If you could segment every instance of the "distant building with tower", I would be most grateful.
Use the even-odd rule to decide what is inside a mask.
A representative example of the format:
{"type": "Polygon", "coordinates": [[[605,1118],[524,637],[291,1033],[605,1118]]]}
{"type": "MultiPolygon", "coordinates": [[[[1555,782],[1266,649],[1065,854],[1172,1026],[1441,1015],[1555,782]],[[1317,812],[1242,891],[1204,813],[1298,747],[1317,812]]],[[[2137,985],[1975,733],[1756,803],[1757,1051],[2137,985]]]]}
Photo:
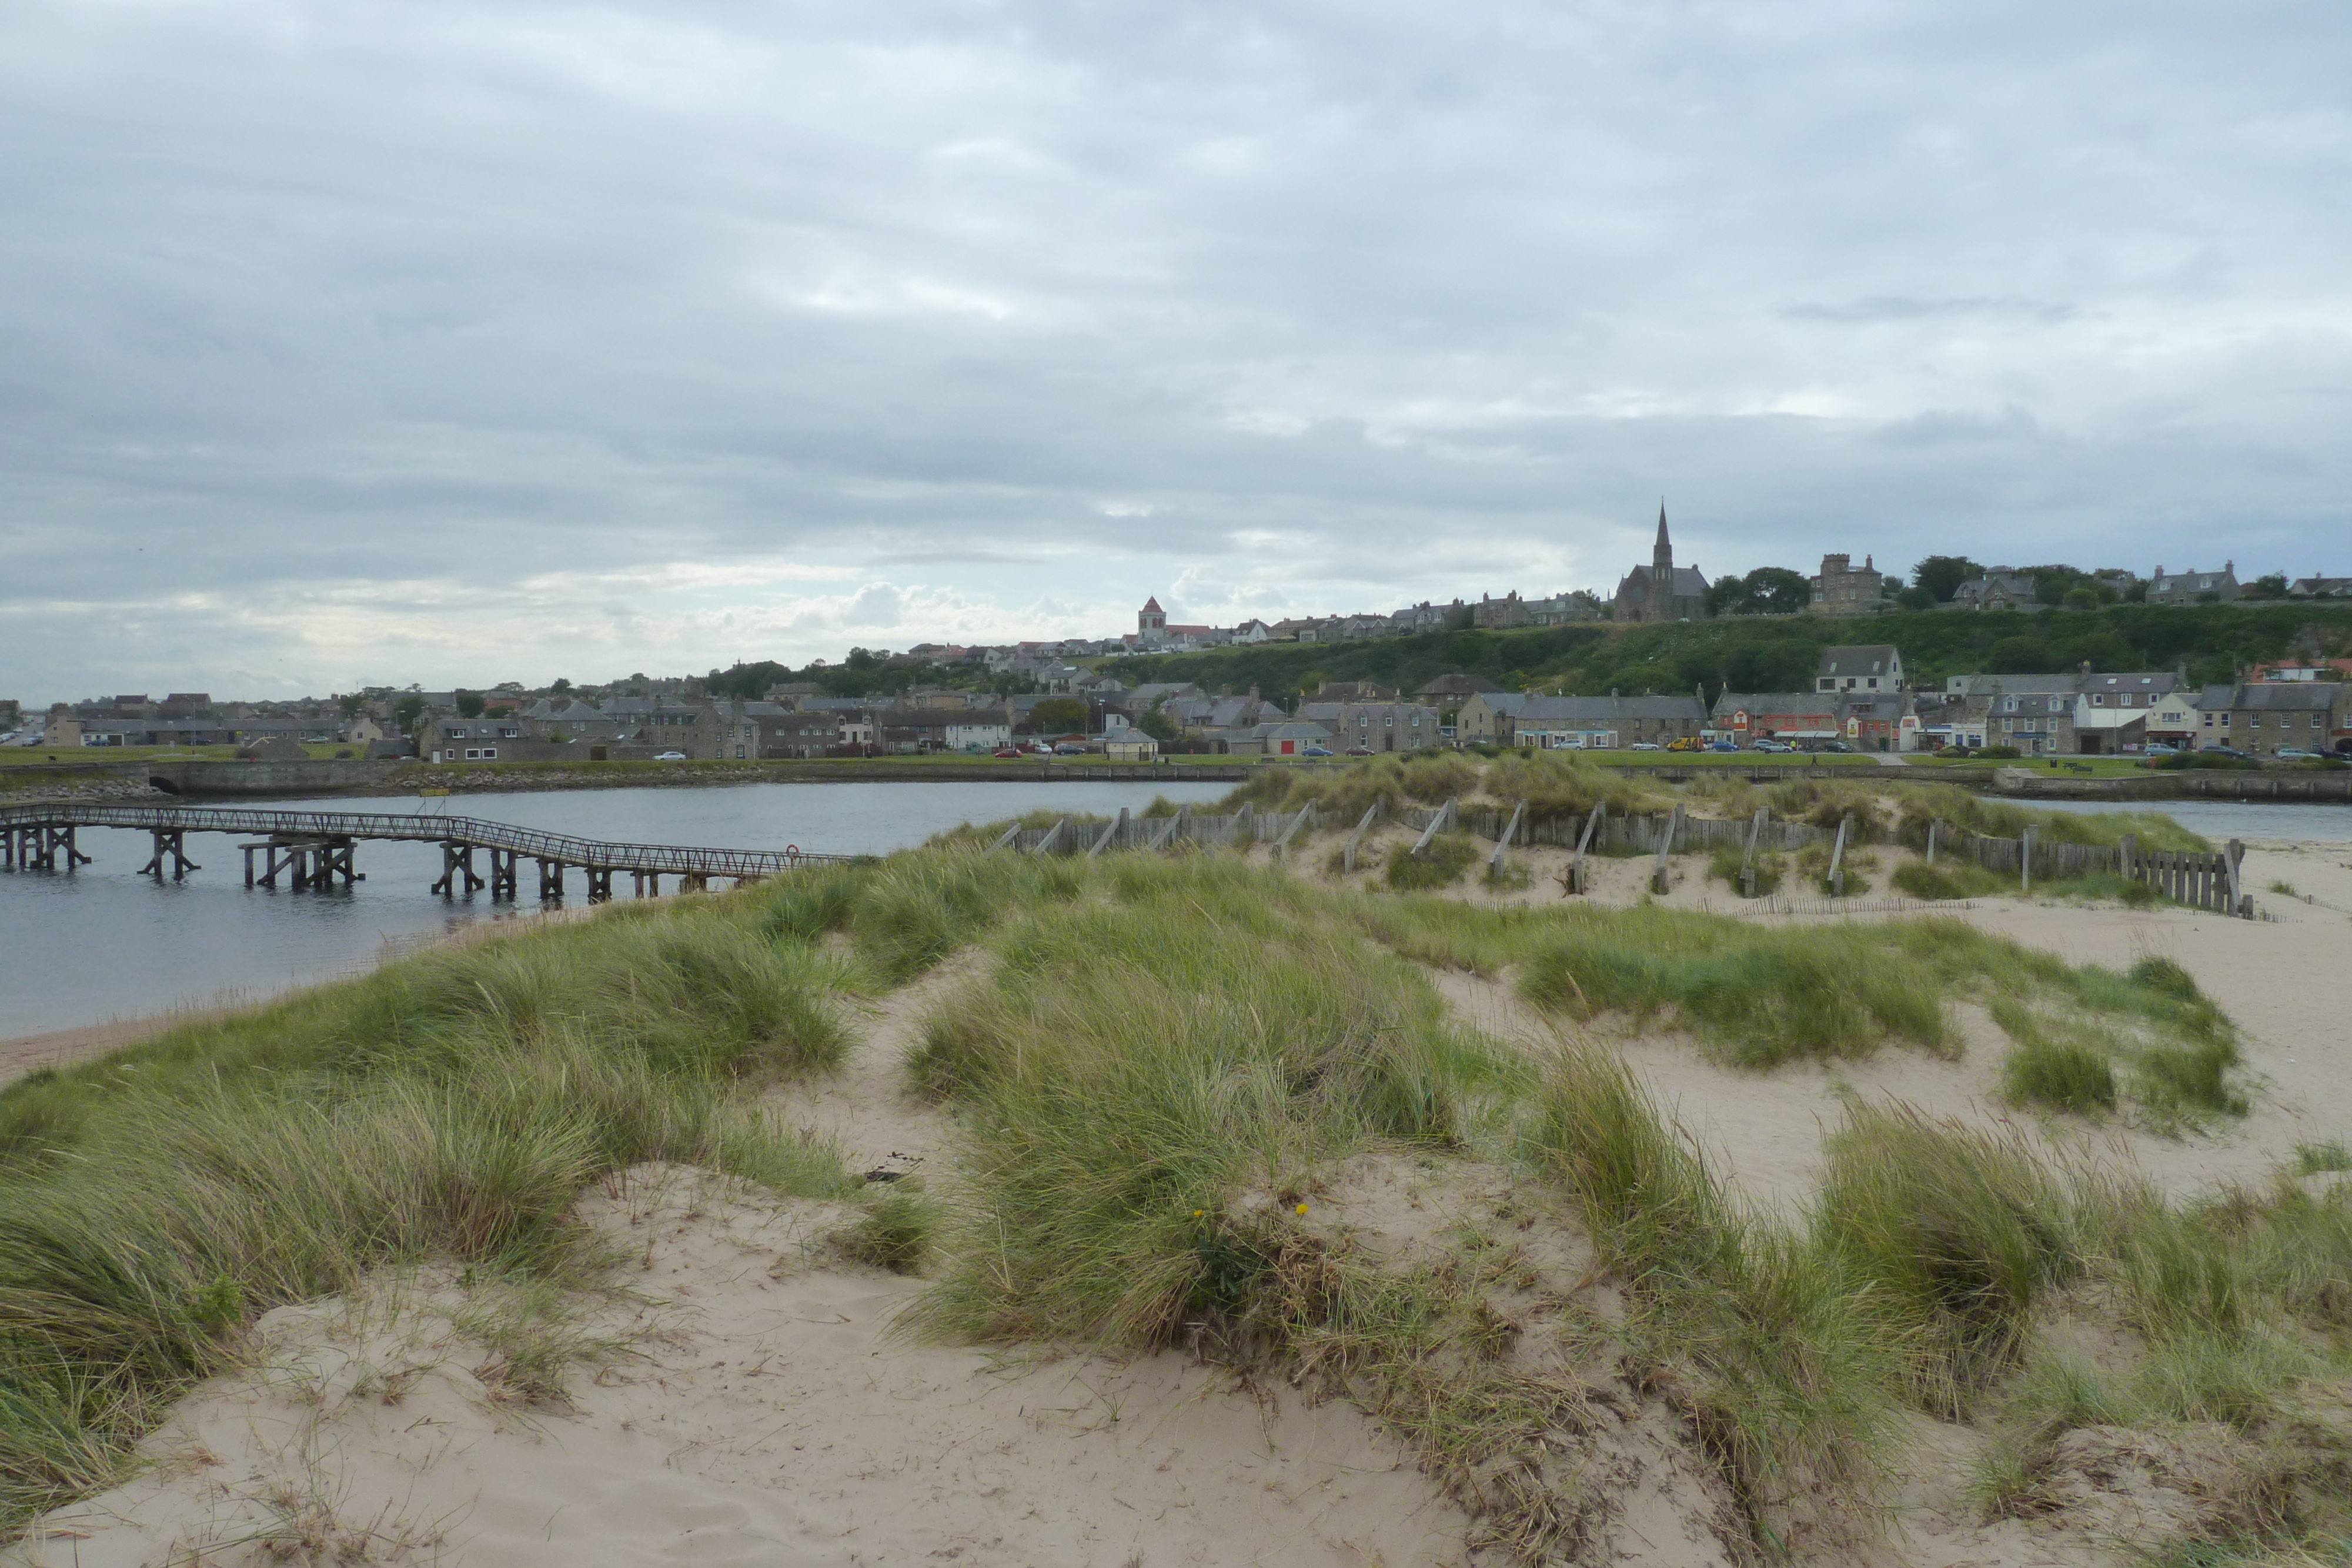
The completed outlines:
{"type": "Polygon", "coordinates": [[[1708,582],[1696,566],[1675,566],[1665,508],[1661,503],[1653,560],[1648,567],[1636,566],[1621,580],[1612,601],[1614,618],[1622,622],[1669,622],[1707,619],[1706,601],[1708,582]]]}

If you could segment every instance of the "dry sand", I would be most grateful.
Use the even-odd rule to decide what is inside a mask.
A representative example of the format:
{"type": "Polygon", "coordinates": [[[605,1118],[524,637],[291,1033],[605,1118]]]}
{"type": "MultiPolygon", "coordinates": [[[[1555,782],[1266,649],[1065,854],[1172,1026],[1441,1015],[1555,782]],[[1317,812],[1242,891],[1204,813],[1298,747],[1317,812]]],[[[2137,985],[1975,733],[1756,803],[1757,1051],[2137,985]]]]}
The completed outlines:
{"type": "MultiPolygon", "coordinates": [[[[1006,1363],[978,1350],[919,1345],[890,1332],[921,1283],[843,1262],[824,1240],[853,1211],[844,1205],[771,1201],[688,1171],[641,1171],[585,1200],[583,1214],[627,1245],[638,1266],[589,1326],[629,1348],[571,1384],[569,1406],[520,1405],[503,1396],[496,1358],[454,1322],[464,1297],[445,1271],[382,1283],[366,1298],[278,1309],[257,1325],[253,1369],[200,1388],[142,1448],[155,1467],[118,1490],[54,1513],[0,1563],[100,1568],[350,1559],[581,1568],[664,1562],[822,1565],[1285,1564],[1401,1568],[1460,1561],[1469,1521],[1370,1420],[1342,1402],[1311,1407],[1288,1389],[1243,1388],[1221,1370],[1170,1354],[1123,1362],[1082,1356],[1006,1363]]],[[[872,1009],[861,1048],[836,1080],[784,1101],[785,1113],[838,1139],[856,1168],[938,1173],[947,1124],[938,1112],[898,1093],[898,1061],[924,1010],[967,977],[965,960],[872,1009]]]]}
{"type": "MultiPolygon", "coordinates": [[[[976,1350],[919,1344],[889,1330],[920,1283],[845,1263],[824,1240],[850,1212],[841,1206],[772,1201],[691,1172],[644,1170],[583,1199],[583,1214],[626,1241],[639,1267],[587,1322],[622,1348],[570,1383],[568,1403],[529,1405],[510,1397],[497,1357],[457,1321],[467,1294],[445,1271],[377,1281],[366,1295],[274,1312],[257,1329],[251,1369],[200,1388],[145,1447],[153,1467],[114,1491],[53,1514],[0,1563],[114,1565],[355,1559],[586,1567],[664,1561],[825,1564],[1433,1564],[1467,1562],[1470,1522],[1375,1425],[1344,1404],[1316,1406],[1175,1356],[1001,1363],[976,1350]]],[[[2352,946],[2352,860],[2340,846],[2263,845],[2248,856],[2249,883],[2272,922],[1999,898],[1949,912],[2069,959],[2122,965],[2148,953],[2177,957],[2242,1026],[2254,1110],[2242,1124],[2183,1137],[2022,1124],[2057,1145],[2136,1164],[2179,1191],[2262,1176],[2294,1141],[2352,1134],[2352,1044],[2335,980],[2352,946]]],[[[2000,1037],[1989,1019],[1962,1009],[1963,1051],[1952,1061],[1892,1047],[1864,1061],[1755,1073],[1722,1068],[1671,1030],[1610,1037],[1742,1188],[1765,1203],[1794,1206],[1815,1180],[1821,1134],[1848,1092],[1993,1124],[2011,1117],[1991,1095],[2000,1037]]],[[[2117,1539],[2187,1507],[2196,1444],[2144,1454],[2135,1435],[2090,1430],[2063,1461],[2072,1525],[1971,1524],[1958,1497],[1976,1434],[1921,1419],[1887,1549],[1914,1568],[2101,1562],[2117,1539]]],[[[1592,1557],[1687,1568],[1724,1563],[1722,1486],[1665,1406],[1622,1386],[1594,1391],[1619,1423],[1596,1440],[1611,1502],[1592,1557]]],[[[862,1047],[839,1076],[779,1101],[783,1113],[837,1140],[856,1166],[949,1180],[947,1117],[899,1093],[898,1064],[923,1016],[973,977],[969,956],[865,1011],[862,1047]]],[[[1467,1165],[1446,1172],[1374,1157],[1331,1174],[1311,1223],[1333,1240],[1402,1258],[1527,1205],[1500,1172],[1467,1165]]],[[[1615,1307],[1566,1218],[1548,1215],[1528,1260],[1545,1286],[1511,1308],[1531,1322],[1571,1301],[1608,1318],[1615,1307]]],[[[1465,1019],[1542,1051],[1559,1036],[1500,980],[1449,972],[1437,983],[1465,1019]]],[[[1641,899],[1647,860],[1602,862],[1595,903],[1641,899]]],[[[1475,898],[1557,904],[1558,852],[1537,852],[1530,885],[1475,898]]],[[[129,1036],[85,1030],[23,1043],[52,1059],[102,1051],[129,1036]]],[[[1665,903],[1736,907],[1689,860],[1665,903]]],[[[1329,839],[1297,858],[1297,870],[1321,878],[1329,839]]]]}

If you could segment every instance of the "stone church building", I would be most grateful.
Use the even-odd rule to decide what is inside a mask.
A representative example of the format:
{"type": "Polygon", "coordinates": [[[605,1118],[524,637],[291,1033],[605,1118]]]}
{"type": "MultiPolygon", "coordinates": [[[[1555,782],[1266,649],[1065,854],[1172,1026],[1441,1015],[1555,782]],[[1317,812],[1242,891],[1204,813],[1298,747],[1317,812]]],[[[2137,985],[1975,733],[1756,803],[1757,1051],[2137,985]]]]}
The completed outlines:
{"type": "Polygon", "coordinates": [[[1675,566],[1665,511],[1662,503],[1651,566],[1633,568],[1619,584],[1612,602],[1614,618],[1621,622],[1666,622],[1706,620],[1707,580],[1696,566],[1675,566]]]}

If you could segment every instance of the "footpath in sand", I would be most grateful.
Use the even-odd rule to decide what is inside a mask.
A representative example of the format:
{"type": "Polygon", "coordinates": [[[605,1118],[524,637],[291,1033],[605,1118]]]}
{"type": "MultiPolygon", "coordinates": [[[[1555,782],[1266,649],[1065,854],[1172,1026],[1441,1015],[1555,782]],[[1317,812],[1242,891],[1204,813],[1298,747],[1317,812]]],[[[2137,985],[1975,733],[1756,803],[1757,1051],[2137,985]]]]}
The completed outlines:
{"type": "MultiPolygon", "coordinates": [[[[571,1377],[568,1403],[526,1404],[499,1358],[467,1333],[467,1295],[446,1270],[381,1281],[366,1295],[277,1310],[255,1328],[256,1367],[200,1388],[143,1447],[155,1468],[117,1490],[51,1514],[0,1563],[68,1568],[377,1560],[597,1568],[664,1562],[811,1565],[1297,1564],[1349,1568],[1457,1561],[1468,1521],[1370,1420],[1342,1401],[1310,1407],[1289,1389],[1239,1389],[1228,1375],[1178,1355],[998,1361],[979,1351],[913,1344],[890,1330],[921,1283],[842,1261],[825,1238],[852,1213],[845,1205],[770,1201],[696,1171],[641,1168],[586,1199],[583,1215],[630,1251],[618,1296],[583,1326],[616,1343],[596,1371],[571,1377]]],[[[838,1078],[786,1107],[839,1138],[857,1168],[936,1169],[946,1127],[939,1113],[898,1095],[897,1065],[922,1009],[961,977],[953,966],[872,1009],[863,1044],[838,1078]]]]}

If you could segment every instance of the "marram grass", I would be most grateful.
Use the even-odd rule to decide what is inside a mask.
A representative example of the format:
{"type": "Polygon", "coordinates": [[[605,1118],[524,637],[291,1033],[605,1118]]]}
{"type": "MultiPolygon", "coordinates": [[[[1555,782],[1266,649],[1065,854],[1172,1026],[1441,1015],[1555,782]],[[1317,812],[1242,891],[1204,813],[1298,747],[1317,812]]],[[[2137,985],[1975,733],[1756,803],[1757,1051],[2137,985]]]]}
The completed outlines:
{"type": "MultiPolygon", "coordinates": [[[[1828,1142],[1822,1198],[1800,1224],[1748,1211],[1611,1055],[1585,1048],[1532,1057],[1459,1028],[1432,984],[1433,965],[1507,976],[1558,1016],[1672,1017],[1737,1063],[1863,1053],[1890,1040],[1949,1051],[1948,1000],[1974,998],[2014,1013],[2013,1036],[2097,1041],[2124,1084],[2161,1077],[2182,1095],[2230,1093],[2231,1027],[2177,967],[2154,959],[2127,974],[2068,966],[1948,922],[1785,929],[1661,910],[1483,909],[1435,897],[1331,891],[1224,856],[1070,862],[944,847],[524,934],[424,958],[0,1092],[0,1504],[9,1518],[105,1483],[173,1398],[231,1355],[235,1327],[274,1304],[345,1289],[373,1269],[438,1256],[467,1260],[523,1301],[595,1277],[601,1258],[566,1216],[582,1185],[643,1160],[693,1161],[805,1195],[845,1193],[838,1159],[763,1118],[754,1091],[836,1063],[845,1047],[837,999],[897,985],[976,943],[992,954],[925,1021],[911,1086],[952,1103],[967,1145],[954,1188],[877,1194],[840,1239],[851,1255],[933,1280],[908,1326],[964,1341],[1177,1346],[1285,1367],[1385,1419],[1462,1495],[1575,1429],[1558,1391],[1513,1372],[1474,1249],[1442,1268],[1388,1269],[1331,1251],[1288,1216],[1332,1161],[1362,1151],[1479,1155],[1570,1204],[1633,1310],[1610,1333],[1632,1361],[1675,1385],[1765,1542],[1791,1540],[1823,1498],[1868,1499],[1900,1408],[2007,1412],[2042,1366],[2033,1325],[2091,1300],[2152,1347],[2140,1366],[2069,1406],[2265,1427],[2317,1380],[2341,1377],[2352,1239],[2346,1202],[2294,1189],[2185,1208],[2045,1168],[2016,1145],[1888,1107],[1854,1107],[1828,1142]]],[[[1574,1546],[1578,1506],[1533,1494],[1487,1517],[1530,1562],[1574,1546]]],[[[509,1361],[523,1393],[561,1386],[561,1337],[518,1329],[509,1361]]]]}

